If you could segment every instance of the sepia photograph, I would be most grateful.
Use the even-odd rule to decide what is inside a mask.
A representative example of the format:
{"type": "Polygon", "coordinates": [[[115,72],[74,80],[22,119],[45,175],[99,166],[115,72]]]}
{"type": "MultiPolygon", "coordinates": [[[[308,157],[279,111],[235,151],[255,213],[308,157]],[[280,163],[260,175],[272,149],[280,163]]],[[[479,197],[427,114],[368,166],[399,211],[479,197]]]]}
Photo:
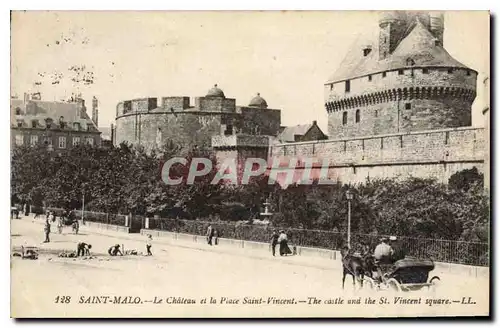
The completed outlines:
{"type": "Polygon", "coordinates": [[[490,11],[413,11],[50,11],[11,10],[10,20],[10,317],[19,318],[348,318],[491,317],[490,124],[490,11]]]}

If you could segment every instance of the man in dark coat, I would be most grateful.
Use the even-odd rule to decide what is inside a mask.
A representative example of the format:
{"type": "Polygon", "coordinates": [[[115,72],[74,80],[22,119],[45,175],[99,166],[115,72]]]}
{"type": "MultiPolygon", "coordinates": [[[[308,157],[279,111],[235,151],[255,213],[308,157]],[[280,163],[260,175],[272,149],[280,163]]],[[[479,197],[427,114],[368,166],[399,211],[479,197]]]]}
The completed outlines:
{"type": "Polygon", "coordinates": [[[50,238],[49,237],[51,230],[51,228],[49,220],[47,218],[44,228],[45,235],[45,239],[44,243],[46,243],[50,242],[50,238]]]}
{"type": "Polygon", "coordinates": [[[212,241],[214,234],[214,230],[212,226],[210,224],[207,229],[207,240],[209,245],[212,245],[212,241]]]}
{"type": "Polygon", "coordinates": [[[275,256],[276,248],[276,247],[278,243],[279,235],[277,231],[275,229],[271,237],[271,241],[272,255],[275,256]]]}

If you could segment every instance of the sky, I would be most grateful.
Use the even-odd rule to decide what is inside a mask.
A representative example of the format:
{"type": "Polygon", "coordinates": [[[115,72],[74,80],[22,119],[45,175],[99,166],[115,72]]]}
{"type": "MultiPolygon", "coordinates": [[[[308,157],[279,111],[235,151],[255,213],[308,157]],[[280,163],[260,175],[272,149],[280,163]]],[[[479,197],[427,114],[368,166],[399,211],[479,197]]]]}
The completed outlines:
{"type": "MultiPolygon", "coordinates": [[[[323,131],[327,133],[327,115],[323,102],[323,85],[335,71],[352,43],[360,36],[378,30],[377,13],[365,11],[331,11],[217,12],[149,12],[117,11],[29,12],[13,12],[11,27],[11,94],[21,97],[24,92],[40,91],[44,100],[68,99],[72,93],[81,93],[91,114],[91,100],[94,95],[99,99],[99,126],[108,127],[114,122],[116,105],[120,101],[141,97],[190,96],[192,105],[195,97],[203,96],[216,83],[229,98],[236,98],[237,105],[245,105],[259,92],[266,100],[270,108],[282,110],[282,125],[304,124],[316,120],[323,131]],[[92,84],[70,81],[76,76],[75,66],[86,73],[78,79],[92,80],[92,84]]],[[[445,13],[444,46],[452,56],[469,67],[479,72],[477,96],[472,109],[472,125],[483,126],[482,110],[485,105],[482,81],[489,73],[489,12],[467,12],[451,11],[445,13]]]]}

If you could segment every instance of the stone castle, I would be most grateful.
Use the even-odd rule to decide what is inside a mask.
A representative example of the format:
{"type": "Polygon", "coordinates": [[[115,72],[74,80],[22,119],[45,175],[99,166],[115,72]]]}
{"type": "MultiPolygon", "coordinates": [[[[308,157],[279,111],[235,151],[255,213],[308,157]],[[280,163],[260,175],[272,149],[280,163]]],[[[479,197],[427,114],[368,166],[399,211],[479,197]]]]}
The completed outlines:
{"type": "Polygon", "coordinates": [[[196,98],[194,106],[190,106],[188,97],[164,97],[159,108],[156,98],[142,99],[123,102],[117,105],[116,143],[124,141],[152,146],[174,141],[188,145],[211,146],[219,158],[235,157],[241,163],[246,157],[278,158],[285,163],[288,159],[298,158],[298,169],[305,170],[306,157],[318,162],[328,162],[329,168],[328,178],[342,183],[363,182],[370,178],[397,177],[433,177],[445,183],[454,172],[474,167],[484,172],[485,156],[489,155],[485,129],[471,127],[471,107],[476,95],[477,71],[467,67],[449,55],[443,44],[444,17],[441,13],[405,12],[380,13],[378,38],[354,44],[337,70],[324,84],[325,106],[328,116],[328,139],[297,142],[286,142],[279,139],[280,127],[280,110],[267,109],[267,103],[258,95],[247,106],[236,106],[235,99],[225,98],[223,91],[214,86],[205,97],[196,98]]]}

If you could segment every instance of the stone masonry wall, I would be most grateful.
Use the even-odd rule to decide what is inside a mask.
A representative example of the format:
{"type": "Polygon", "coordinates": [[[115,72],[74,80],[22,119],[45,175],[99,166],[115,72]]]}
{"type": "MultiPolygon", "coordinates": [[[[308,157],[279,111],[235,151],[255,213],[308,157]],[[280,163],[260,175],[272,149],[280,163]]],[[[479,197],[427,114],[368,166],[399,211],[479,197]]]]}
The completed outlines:
{"type": "Polygon", "coordinates": [[[427,68],[428,72],[424,73],[423,68],[410,68],[400,71],[387,71],[385,78],[381,73],[365,76],[350,80],[350,89],[347,93],[345,81],[325,85],[325,105],[329,114],[328,133],[330,138],[341,138],[348,137],[445,128],[467,126],[471,126],[471,116],[470,109],[475,96],[477,73],[471,70],[463,69],[454,69],[450,72],[445,68],[427,68]],[[355,123],[356,111],[359,111],[360,121],[355,123]],[[343,116],[347,114],[347,124],[343,122],[343,116]]]}
{"type": "Polygon", "coordinates": [[[322,163],[325,159],[330,167],[329,174],[330,178],[344,182],[363,182],[368,177],[393,177],[397,176],[438,177],[441,181],[446,182],[450,175],[459,170],[476,166],[482,172],[486,148],[486,143],[483,128],[459,128],[366,137],[343,140],[331,140],[274,145],[270,149],[270,157],[279,158],[282,163],[287,163],[290,158],[295,157],[299,159],[312,158],[314,162],[322,163]]]}

